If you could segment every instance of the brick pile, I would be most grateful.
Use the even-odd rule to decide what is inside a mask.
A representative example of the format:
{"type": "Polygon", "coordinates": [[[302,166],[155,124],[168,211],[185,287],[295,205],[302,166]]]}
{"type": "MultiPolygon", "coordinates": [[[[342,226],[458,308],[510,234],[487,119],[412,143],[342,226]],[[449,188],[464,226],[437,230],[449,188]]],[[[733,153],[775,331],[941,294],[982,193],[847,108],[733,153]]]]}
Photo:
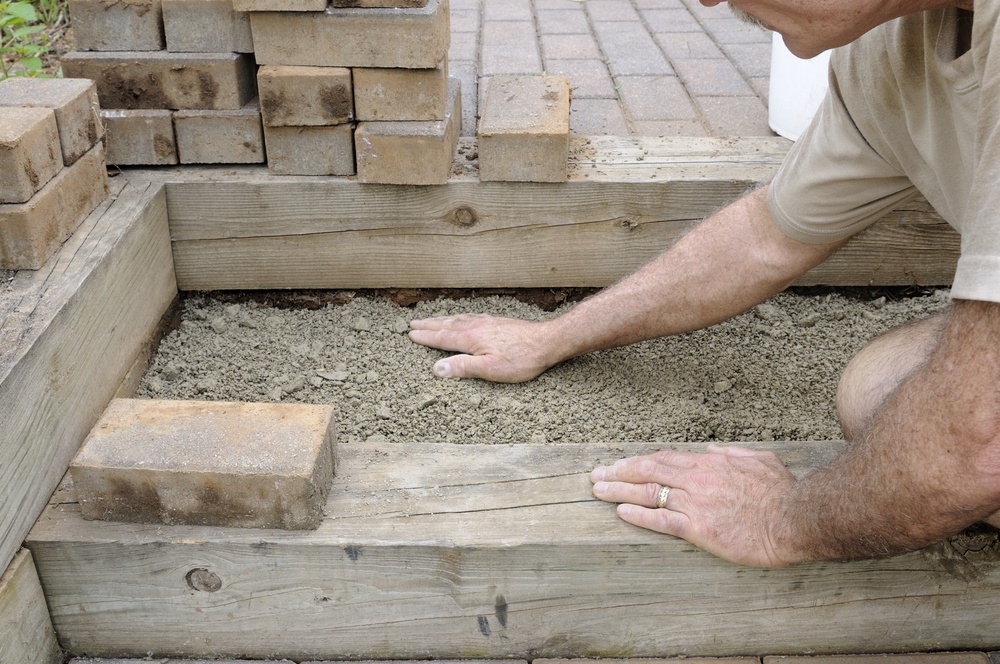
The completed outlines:
{"type": "Polygon", "coordinates": [[[461,126],[459,84],[447,76],[447,52],[451,37],[448,0],[333,0],[329,6],[326,0],[233,0],[237,8],[250,12],[255,48],[270,170],[274,173],[294,175],[356,174],[361,182],[395,184],[444,184],[450,172],[461,126]]]}
{"type": "Polygon", "coordinates": [[[78,49],[62,59],[65,74],[96,80],[106,125],[109,164],[146,165],[268,162],[270,172],[281,175],[355,175],[363,182],[398,184],[443,184],[449,177],[461,125],[459,82],[448,77],[447,54],[450,41],[449,0],[69,0],[78,49]]]}
{"type": "Polygon", "coordinates": [[[95,80],[106,126],[108,162],[115,165],[226,164],[263,163],[265,159],[261,116],[257,99],[252,35],[248,15],[234,10],[230,0],[70,0],[69,5],[77,50],[62,57],[64,75],[95,80]]]}
{"type": "Polygon", "coordinates": [[[0,83],[0,269],[39,269],[109,193],[97,91],[91,80],[10,78],[0,83]]]}

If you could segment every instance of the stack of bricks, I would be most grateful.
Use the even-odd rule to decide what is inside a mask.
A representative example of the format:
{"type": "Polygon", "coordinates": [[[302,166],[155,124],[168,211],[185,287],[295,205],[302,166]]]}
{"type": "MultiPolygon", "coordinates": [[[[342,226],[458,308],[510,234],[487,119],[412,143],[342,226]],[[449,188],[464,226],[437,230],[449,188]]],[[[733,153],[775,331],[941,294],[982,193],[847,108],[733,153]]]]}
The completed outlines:
{"type": "Polygon", "coordinates": [[[108,184],[98,100],[94,83],[90,80],[10,78],[0,83],[0,269],[40,269],[82,222],[108,195],[108,184]]]}
{"type": "Polygon", "coordinates": [[[360,182],[391,184],[445,184],[452,166],[461,126],[459,83],[447,76],[447,52],[451,37],[448,0],[331,0],[234,0],[237,9],[249,11],[255,46],[269,166],[272,173],[287,175],[342,175],[356,172],[360,182]]]}
{"type": "Polygon", "coordinates": [[[118,165],[224,164],[261,163],[265,161],[262,124],[256,92],[252,37],[248,15],[233,10],[232,0],[70,0],[69,5],[77,51],[67,54],[62,61],[64,75],[95,80],[107,130],[107,162],[118,165]]]}
{"type": "Polygon", "coordinates": [[[106,123],[109,164],[132,165],[268,163],[271,172],[280,175],[353,175],[363,182],[394,184],[444,184],[450,173],[461,127],[459,83],[448,78],[447,63],[450,29],[448,0],[249,0],[69,0],[78,50],[62,59],[65,74],[96,80],[106,123]]]}

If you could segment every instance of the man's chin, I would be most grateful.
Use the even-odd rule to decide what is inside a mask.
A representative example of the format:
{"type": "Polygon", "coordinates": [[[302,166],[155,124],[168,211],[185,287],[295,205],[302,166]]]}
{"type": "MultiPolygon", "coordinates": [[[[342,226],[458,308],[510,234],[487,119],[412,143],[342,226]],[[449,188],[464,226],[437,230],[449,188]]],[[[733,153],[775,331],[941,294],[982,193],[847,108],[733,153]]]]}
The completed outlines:
{"type": "Polygon", "coordinates": [[[730,3],[728,5],[733,14],[741,21],[750,25],[766,30],[769,28],[759,19],[755,16],[736,6],[730,3]]]}

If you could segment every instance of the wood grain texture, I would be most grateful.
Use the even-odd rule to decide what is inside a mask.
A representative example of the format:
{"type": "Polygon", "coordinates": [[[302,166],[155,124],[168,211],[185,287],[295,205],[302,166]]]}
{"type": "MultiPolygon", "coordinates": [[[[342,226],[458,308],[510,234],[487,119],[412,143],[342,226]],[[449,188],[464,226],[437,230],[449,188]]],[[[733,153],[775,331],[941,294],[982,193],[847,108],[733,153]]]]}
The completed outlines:
{"type": "Polygon", "coordinates": [[[0,577],[0,664],[59,664],[63,658],[49,616],[45,600],[30,553],[22,548],[17,554],[8,568],[0,577]]]}
{"type": "Polygon", "coordinates": [[[4,436],[0,451],[0,568],[8,564],[69,465],[70,460],[111,397],[176,292],[167,227],[165,199],[160,184],[138,186],[115,180],[111,198],[100,206],[40,271],[19,271],[0,293],[0,429],[4,436]]]}
{"type": "MultiPolygon", "coordinates": [[[[58,494],[29,536],[62,642],[71,652],[308,659],[481,658],[701,656],[986,648],[1000,643],[995,600],[1000,577],[997,535],[966,534],[924,551],[882,561],[801,565],[781,570],[763,570],[727,564],[679,540],[634,528],[616,519],[612,506],[592,499],[587,474],[595,464],[653,449],[649,444],[605,448],[587,445],[466,445],[413,443],[404,445],[341,445],[340,465],[322,527],[311,533],[183,527],[150,527],[82,521],[68,487],[58,494]]],[[[831,458],[840,443],[769,443],[799,475],[831,458]]]]}
{"type": "MultiPolygon", "coordinates": [[[[138,171],[130,176],[166,181],[179,287],[194,290],[271,288],[510,287],[606,286],[631,272],[690,230],[698,221],[775,173],[789,144],[783,139],[648,139],[595,137],[573,141],[569,182],[554,184],[478,181],[473,163],[463,157],[475,153],[475,145],[465,138],[448,184],[436,187],[365,185],[349,178],[273,178],[261,169],[221,169],[138,171]]],[[[958,236],[924,201],[904,204],[823,265],[798,280],[798,285],[942,285],[951,283],[958,254],[958,236]]]]}

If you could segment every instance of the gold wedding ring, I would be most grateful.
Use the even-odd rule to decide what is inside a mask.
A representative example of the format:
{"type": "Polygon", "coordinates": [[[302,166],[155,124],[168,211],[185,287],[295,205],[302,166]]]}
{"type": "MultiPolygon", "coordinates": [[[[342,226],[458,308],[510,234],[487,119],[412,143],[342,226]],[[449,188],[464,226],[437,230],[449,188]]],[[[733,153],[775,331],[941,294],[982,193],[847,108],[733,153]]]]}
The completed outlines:
{"type": "Polygon", "coordinates": [[[665,508],[668,497],[670,491],[670,487],[661,487],[657,494],[656,503],[656,507],[660,509],[665,508]]]}

